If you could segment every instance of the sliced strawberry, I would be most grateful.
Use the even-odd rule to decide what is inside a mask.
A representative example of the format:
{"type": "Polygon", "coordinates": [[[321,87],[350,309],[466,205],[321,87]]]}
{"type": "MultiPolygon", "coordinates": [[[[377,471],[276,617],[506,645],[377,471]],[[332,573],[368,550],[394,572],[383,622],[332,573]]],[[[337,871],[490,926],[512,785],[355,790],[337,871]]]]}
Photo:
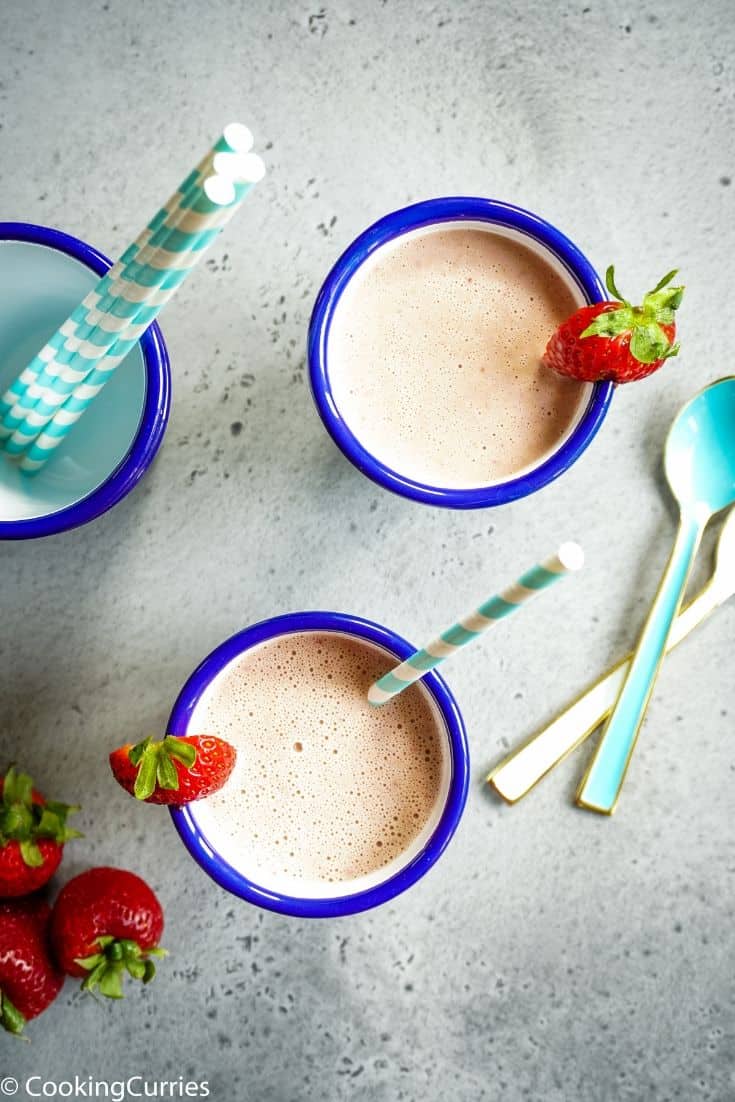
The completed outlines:
{"type": "Polygon", "coordinates": [[[63,971],[72,976],[84,977],[83,990],[98,990],[100,994],[113,998],[123,998],[122,981],[125,972],[146,984],[156,975],[152,957],[164,957],[165,951],[158,946],[164,923],[161,905],[153,892],[141,878],[131,872],[109,867],[101,867],[88,870],[69,881],[59,894],[51,915],[51,938],[56,958],[63,971]]]}
{"type": "Polygon", "coordinates": [[[20,1034],[26,1022],[43,1012],[58,995],[64,983],[63,973],[57,969],[51,958],[48,927],[50,908],[45,902],[37,899],[8,901],[0,904],[0,1024],[11,1033],[20,1034]]]}
{"type": "Polygon", "coordinates": [[[81,835],[66,825],[68,815],[79,810],[77,807],[47,800],[33,788],[31,778],[11,766],[0,781],[0,898],[11,898],[29,894],[46,884],[61,863],[64,842],[81,835]]]}
{"type": "Polygon", "coordinates": [[[677,271],[671,271],[644,298],[641,306],[634,306],[620,295],[615,284],[614,269],[611,265],[606,272],[606,286],[615,300],[590,305],[582,308],[561,324],[548,342],[542,361],[547,367],[578,380],[593,382],[607,380],[624,383],[645,378],[660,368],[667,359],[677,355],[675,313],[682,301],[684,286],[669,286],[677,271]]]}
{"type": "Polygon", "coordinates": [[[117,782],[138,799],[157,804],[183,804],[208,796],[223,786],[234,768],[236,751],[228,742],[211,735],[191,736],[166,736],[163,740],[156,742],[149,738],[135,745],[128,744],[110,753],[110,766],[117,782]]]}

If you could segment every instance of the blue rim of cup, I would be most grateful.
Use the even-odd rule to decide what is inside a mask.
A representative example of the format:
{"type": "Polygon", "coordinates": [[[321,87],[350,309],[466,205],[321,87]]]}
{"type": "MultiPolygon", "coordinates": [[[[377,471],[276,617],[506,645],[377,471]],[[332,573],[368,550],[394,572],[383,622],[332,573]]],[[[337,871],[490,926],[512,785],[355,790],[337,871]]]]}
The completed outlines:
{"type": "MultiPolygon", "coordinates": [[[[17,520],[0,520],[0,539],[18,539],[48,536],[72,529],[97,518],[122,500],[134,487],[151,464],[162,442],[170,411],[171,391],[170,362],[161,331],[157,323],[153,323],[140,340],[146,375],[146,390],[141,420],[128,452],[106,479],[85,497],[57,511],[42,516],[17,520]]],[[[22,241],[45,246],[64,253],[83,263],[100,277],[113,265],[105,255],[78,238],[57,229],[24,222],[0,222],[0,241],[22,241]]]]}
{"type": "MultiPolygon", "coordinates": [[[[389,879],[366,890],[333,898],[300,898],[276,892],[254,883],[220,857],[198,826],[194,804],[170,809],[174,824],[189,853],[210,877],[229,892],[260,907],[286,915],[302,918],[337,917],[356,913],[388,902],[418,881],[440,857],[456,830],[466,802],[469,780],[469,752],[464,724],[455,698],[440,675],[430,671],[422,682],[433,698],[446,725],[451,758],[451,774],[445,806],[438,824],[421,852],[389,879]]],[[[188,734],[188,724],[199,699],[214,677],[231,661],[258,644],[285,634],[306,631],[337,631],[373,642],[403,660],[416,650],[405,639],[377,623],[351,615],[324,611],[309,611],[282,615],[259,622],[234,635],[215,649],[190,676],[176,699],[166,732],[176,735],[188,734]]]]}
{"type": "Polygon", "coordinates": [[[545,247],[557,258],[574,279],[590,304],[606,298],[604,287],[592,265],[574,243],[549,222],[522,208],[499,201],[476,197],[452,196],[423,201],[389,213],[360,234],[339,258],[328,274],[318,294],[311,317],[308,338],[309,375],[313,397],[324,425],[339,449],[364,474],[384,488],[421,503],[459,509],[482,508],[504,504],[535,492],[565,472],[588,446],[599,429],[608,409],[613,391],[612,382],[602,382],[594,385],[586,410],[572,432],[554,453],[533,470],[492,486],[468,489],[442,488],[427,485],[408,478],[386,466],[368,451],[352,432],[337,408],[329,379],[327,349],[330,325],[340,296],[356,271],[376,249],[406,232],[441,222],[484,221],[526,234],[545,247]]]}

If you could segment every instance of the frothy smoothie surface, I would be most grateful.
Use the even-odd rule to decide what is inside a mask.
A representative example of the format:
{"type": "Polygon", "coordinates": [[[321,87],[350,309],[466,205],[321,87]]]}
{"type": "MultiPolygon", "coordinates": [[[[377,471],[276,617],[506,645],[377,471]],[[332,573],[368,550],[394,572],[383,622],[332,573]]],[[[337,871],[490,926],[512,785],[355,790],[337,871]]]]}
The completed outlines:
{"type": "Polygon", "coordinates": [[[536,466],[556,448],[578,421],[589,395],[589,385],[560,377],[539,363],[552,331],[582,303],[565,280],[549,263],[519,241],[488,230],[452,226],[404,236],[382,247],[355,273],[336,305],[327,344],[328,371],[335,404],[354,435],[371,454],[398,473],[419,482],[445,488],[468,488],[489,485],[536,466]]]}
{"type": "Polygon", "coordinates": [[[394,664],[387,653],[366,642],[335,632],[303,632],[268,641],[231,663],[210,686],[196,708],[188,729],[206,731],[232,741],[238,752],[236,767],[222,791],[194,806],[198,822],[211,843],[226,860],[261,885],[271,888],[284,881],[332,884],[370,876],[401,856],[432,830],[443,802],[448,753],[442,722],[425,689],[415,685],[384,707],[374,708],[367,701],[368,686],[394,664]]]}

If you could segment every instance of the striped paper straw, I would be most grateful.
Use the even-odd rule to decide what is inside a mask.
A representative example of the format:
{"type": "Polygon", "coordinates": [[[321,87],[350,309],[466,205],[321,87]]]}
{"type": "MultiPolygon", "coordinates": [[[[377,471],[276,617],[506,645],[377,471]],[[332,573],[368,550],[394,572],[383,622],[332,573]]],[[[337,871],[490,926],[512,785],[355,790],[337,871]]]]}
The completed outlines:
{"type": "MultiPolygon", "coordinates": [[[[82,381],[94,364],[111,349],[122,332],[137,323],[138,328],[127,333],[131,348],[150,324],[156,313],[149,304],[164,281],[170,289],[176,281],[171,274],[181,267],[181,281],[198,257],[190,263],[191,254],[208,246],[232,214],[223,210],[216,216],[215,209],[198,210],[194,201],[202,197],[201,186],[216,162],[225,158],[246,163],[252,176],[259,158],[249,152],[253,134],[238,124],[232,124],[114,266],[60,328],[13,386],[22,386],[25,377],[25,389],[11,409],[6,412],[0,435],[17,434],[6,446],[7,452],[18,454],[37,435],[78,383],[82,381]]],[[[13,387],[4,397],[12,398],[13,387]]]]}
{"type": "MultiPolygon", "coordinates": [[[[179,210],[181,199],[191,185],[197,181],[199,175],[212,160],[212,150],[206,156],[153,217],[148,225],[126,250],[112,268],[106,274],[67,320],[65,326],[77,319],[84,320],[84,311],[96,309],[112,283],[118,278],[128,262],[135,258],[167,224],[166,219],[179,210]]],[[[0,420],[4,418],[24,397],[29,388],[34,386],[53,359],[55,347],[53,338],[11,384],[0,400],[0,420]]],[[[8,426],[0,425],[0,435],[8,435],[21,423],[22,419],[9,422],[8,426]]],[[[221,138],[215,146],[215,150],[220,149],[221,138]]]]}
{"type": "Polygon", "coordinates": [[[526,602],[570,572],[580,570],[585,559],[582,549],[577,543],[568,542],[561,545],[555,555],[527,571],[510,587],[489,599],[422,649],[417,651],[407,659],[372,685],[368,692],[368,701],[374,705],[382,705],[420,679],[428,672],[491,627],[518,609],[526,602]]]}
{"type": "MultiPolygon", "coordinates": [[[[36,432],[20,465],[23,471],[31,473],[41,468],[107,382],[118,365],[125,357],[168,300],[172,297],[185,276],[197,262],[203,249],[192,250],[187,268],[172,267],[167,278],[160,287],[145,324],[126,330],[124,336],[111,349],[107,356],[100,357],[91,371],[69,391],[63,405],[53,408],[50,418],[46,418],[44,431],[36,432]]],[[[192,211],[201,215],[210,212],[218,234],[238,209],[254,182],[264,174],[264,167],[259,157],[251,155],[247,158],[234,158],[227,166],[228,171],[237,171],[240,175],[234,180],[222,175],[215,175],[206,180],[201,195],[184,199],[192,211]],[[246,172],[250,175],[249,181],[242,177],[246,172]]],[[[165,263],[165,251],[155,262],[165,263]]],[[[34,411],[33,419],[42,415],[34,411]]]]}
{"type": "MultiPolygon", "coordinates": [[[[66,321],[49,345],[64,343],[39,378],[27,387],[26,394],[4,418],[3,429],[11,428],[13,433],[4,446],[8,454],[19,454],[37,436],[76,387],[117,345],[120,358],[136,344],[162,307],[198,260],[198,253],[210,245],[230,216],[228,212],[213,204],[211,217],[209,227],[194,233],[185,233],[176,227],[170,228],[159,249],[149,245],[128,264],[98,306],[88,311],[86,324],[77,326],[76,335],[72,335],[72,324],[66,321]],[[104,306],[106,311],[97,325],[92,324],[104,306]]],[[[188,210],[183,205],[178,225],[182,224],[188,210]]],[[[183,204],[191,197],[185,195],[183,204]]]]}

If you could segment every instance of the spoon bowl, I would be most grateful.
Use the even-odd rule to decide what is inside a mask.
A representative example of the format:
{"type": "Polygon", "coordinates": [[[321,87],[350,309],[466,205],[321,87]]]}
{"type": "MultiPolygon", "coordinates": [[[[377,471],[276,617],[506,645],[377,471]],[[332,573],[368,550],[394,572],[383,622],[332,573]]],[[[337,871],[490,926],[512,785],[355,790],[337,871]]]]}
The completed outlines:
{"type": "Polygon", "coordinates": [[[665,471],[671,490],[683,508],[687,504],[700,511],[706,508],[708,516],[723,509],[735,501],[735,377],[728,377],[712,384],[696,395],[679,412],[668,435],[665,454],[665,471]]]}

